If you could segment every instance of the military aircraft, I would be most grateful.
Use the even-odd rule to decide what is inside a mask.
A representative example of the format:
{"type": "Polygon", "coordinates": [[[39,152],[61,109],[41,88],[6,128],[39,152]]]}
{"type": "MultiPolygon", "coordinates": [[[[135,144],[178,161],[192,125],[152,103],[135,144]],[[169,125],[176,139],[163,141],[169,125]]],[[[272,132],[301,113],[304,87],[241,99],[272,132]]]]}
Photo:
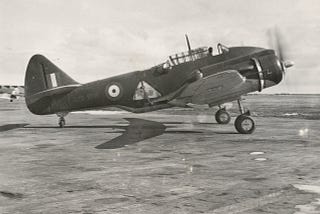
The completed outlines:
{"type": "Polygon", "coordinates": [[[192,49],[187,34],[186,39],[188,51],[171,55],[165,62],[151,68],[132,72],[84,84],[78,83],[59,68],[42,55],[34,55],[30,60],[27,67],[25,79],[25,98],[28,109],[33,113],[39,115],[56,114],[59,118],[59,126],[64,127],[66,123],[64,118],[69,112],[83,110],[111,107],[115,107],[136,113],[148,112],[173,107],[188,107],[192,104],[214,106],[220,106],[215,115],[216,121],[220,124],[226,124],[230,122],[230,115],[222,104],[236,100],[238,101],[240,114],[235,121],[235,127],[238,132],[244,134],[251,134],[255,129],[255,124],[248,111],[244,111],[241,101],[241,96],[251,92],[259,91],[277,84],[283,79],[284,73],[293,63],[284,59],[282,47],[279,42],[276,50],[254,47],[227,47],[221,44],[217,45],[218,52],[214,56],[212,47],[203,47],[192,49]]]}
{"type": "Polygon", "coordinates": [[[24,86],[8,85],[0,85],[0,98],[5,99],[9,99],[11,103],[12,102],[14,101],[12,100],[19,99],[20,97],[24,97],[24,86]]]}

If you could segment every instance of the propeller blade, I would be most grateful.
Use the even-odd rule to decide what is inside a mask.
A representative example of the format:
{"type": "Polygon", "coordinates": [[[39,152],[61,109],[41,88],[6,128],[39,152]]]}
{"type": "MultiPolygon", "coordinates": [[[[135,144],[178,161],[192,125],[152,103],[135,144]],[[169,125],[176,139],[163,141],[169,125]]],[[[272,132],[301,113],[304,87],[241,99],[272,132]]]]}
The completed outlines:
{"type": "Polygon", "coordinates": [[[271,47],[271,48],[275,50],[276,54],[279,58],[281,61],[285,61],[287,57],[285,55],[285,44],[282,36],[281,35],[280,30],[276,27],[273,28],[268,30],[268,33],[269,43],[271,47]]]}
{"type": "Polygon", "coordinates": [[[286,48],[287,50],[286,45],[280,31],[278,27],[275,27],[275,28],[268,30],[268,35],[269,41],[271,45],[272,49],[274,49],[274,50],[280,61],[283,69],[282,68],[284,75],[285,73],[287,68],[292,67],[294,64],[295,63],[287,59],[288,58],[286,54],[287,53],[286,48]]]}
{"type": "Polygon", "coordinates": [[[284,45],[283,40],[278,29],[279,28],[275,28],[275,35],[276,47],[278,56],[281,61],[284,61],[285,60],[284,49],[283,51],[284,47],[283,47],[284,45]]]}

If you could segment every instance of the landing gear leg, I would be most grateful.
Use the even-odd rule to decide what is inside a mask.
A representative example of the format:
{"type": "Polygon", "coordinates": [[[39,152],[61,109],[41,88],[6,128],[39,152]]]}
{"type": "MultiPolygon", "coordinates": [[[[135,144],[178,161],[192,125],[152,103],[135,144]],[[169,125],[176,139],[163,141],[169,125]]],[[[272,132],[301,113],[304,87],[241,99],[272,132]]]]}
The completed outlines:
{"type": "Polygon", "coordinates": [[[253,120],[250,116],[250,111],[245,112],[243,107],[241,103],[241,99],[237,100],[240,112],[240,114],[236,119],[234,124],[237,131],[242,134],[252,134],[255,129],[255,124],[253,120]]]}
{"type": "Polygon", "coordinates": [[[216,120],[218,124],[228,124],[230,122],[231,118],[229,113],[227,112],[225,107],[221,107],[219,104],[219,110],[216,112],[215,117],[216,120]]]}

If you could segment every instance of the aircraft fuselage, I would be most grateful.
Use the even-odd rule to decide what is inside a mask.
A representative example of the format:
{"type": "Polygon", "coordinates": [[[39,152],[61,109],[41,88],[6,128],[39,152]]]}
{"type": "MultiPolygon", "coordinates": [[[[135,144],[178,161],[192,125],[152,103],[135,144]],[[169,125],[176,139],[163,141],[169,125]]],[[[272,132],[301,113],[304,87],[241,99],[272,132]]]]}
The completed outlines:
{"type": "Polygon", "coordinates": [[[260,91],[264,88],[270,87],[279,83],[282,79],[282,69],[281,64],[278,59],[273,50],[254,47],[230,47],[227,52],[217,55],[208,54],[200,58],[180,63],[177,61],[166,67],[162,64],[148,69],[124,74],[104,79],[84,84],[78,87],[66,94],[59,94],[52,97],[45,97],[34,102],[28,103],[28,107],[32,113],[41,115],[75,111],[90,109],[104,108],[113,106],[137,113],[151,111],[159,109],[174,107],[175,105],[159,98],[133,99],[136,96],[138,84],[142,82],[149,85],[158,93],[163,97],[179,90],[187,82],[195,81],[194,76],[195,71],[201,72],[202,78],[228,70],[237,70],[245,79],[245,83],[239,88],[219,100],[213,101],[207,105],[217,105],[234,100],[247,93],[256,91],[260,91]]]}

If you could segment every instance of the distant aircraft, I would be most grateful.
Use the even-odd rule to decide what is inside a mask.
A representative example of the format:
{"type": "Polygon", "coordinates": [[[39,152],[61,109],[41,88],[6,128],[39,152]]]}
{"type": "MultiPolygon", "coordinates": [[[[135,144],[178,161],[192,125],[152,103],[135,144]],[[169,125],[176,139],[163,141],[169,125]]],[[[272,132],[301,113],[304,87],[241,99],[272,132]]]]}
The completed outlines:
{"type": "Polygon", "coordinates": [[[192,49],[189,40],[186,34],[188,51],[169,56],[167,61],[148,69],[136,71],[84,84],[78,83],[42,55],[35,55],[30,59],[25,76],[25,98],[28,109],[33,113],[39,115],[56,114],[59,118],[59,126],[64,127],[66,123],[64,117],[70,112],[74,111],[112,107],[117,107],[135,113],[140,113],[173,107],[190,107],[190,105],[201,105],[205,104],[210,107],[219,106],[219,110],[215,114],[216,121],[220,124],[226,124],[230,122],[230,116],[226,109],[220,105],[236,100],[238,101],[240,114],[235,121],[235,127],[238,132],[244,134],[251,134],[255,129],[255,124],[249,111],[245,111],[241,103],[241,96],[250,92],[261,91],[265,88],[273,86],[281,82],[287,67],[293,66],[292,62],[284,60],[282,47],[278,41],[276,50],[254,47],[227,47],[221,44],[217,44],[218,54],[213,56],[213,47],[203,47],[192,49]]]}
{"type": "Polygon", "coordinates": [[[24,97],[24,86],[6,85],[0,85],[0,98],[5,99],[9,99],[11,103],[12,102],[16,99],[19,99],[19,97],[24,97]]]}

